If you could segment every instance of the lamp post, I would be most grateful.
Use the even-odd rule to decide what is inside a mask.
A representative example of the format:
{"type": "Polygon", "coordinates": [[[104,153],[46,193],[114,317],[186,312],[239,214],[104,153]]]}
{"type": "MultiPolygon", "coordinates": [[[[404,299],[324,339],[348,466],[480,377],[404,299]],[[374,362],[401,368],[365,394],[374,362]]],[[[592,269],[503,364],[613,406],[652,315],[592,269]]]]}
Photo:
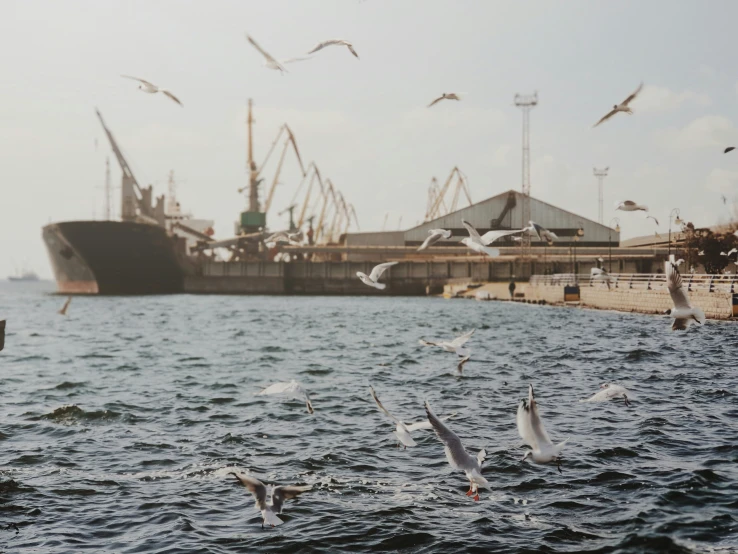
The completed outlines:
{"type": "Polygon", "coordinates": [[[609,223],[608,241],[609,245],[609,265],[608,272],[612,274],[612,248],[611,241],[612,223],[615,222],[616,224],[615,231],[619,234],[621,230],[619,224],[619,218],[614,216],[609,223]]]}
{"type": "Polygon", "coordinates": [[[573,238],[574,244],[573,252],[574,254],[574,259],[573,270],[575,277],[575,284],[579,285],[578,284],[578,274],[576,264],[577,264],[576,253],[576,244],[579,242],[580,238],[584,236],[584,231],[580,221],[580,225],[575,234],[573,238]]]}
{"type": "Polygon", "coordinates": [[[671,251],[671,229],[672,217],[673,219],[675,214],[676,216],[673,222],[677,225],[681,225],[682,221],[679,216],[680,216],[680,211],[677,207],[671,210],[669,217],[669,228],[668,251],[668,259],[670,259],[671,251]]]}

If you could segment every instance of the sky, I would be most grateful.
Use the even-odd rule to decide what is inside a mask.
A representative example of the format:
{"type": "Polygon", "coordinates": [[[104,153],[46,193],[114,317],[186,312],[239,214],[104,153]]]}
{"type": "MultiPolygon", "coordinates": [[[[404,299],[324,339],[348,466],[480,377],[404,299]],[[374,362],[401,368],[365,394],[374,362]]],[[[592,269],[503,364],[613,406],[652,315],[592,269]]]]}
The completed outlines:
{"type": "MultiPolygon", "coordinates": [[[[514,94],[538,92],[539,103],[531,112],[531,195],[592,219],[597,220],[597,184],[592,168],[610,166],[604,192],[605,224],[619,216],[623,238],[654,233],[656,226],[641,213],[614,212],[614,202],[627,199],[648,205],[667,233],[669,211],[678,207],[682,218],[702,227],[727,221],[729,213],[720,196],[738,197],[738,151],[723,155],[723,147],[738,144],[738,75],[735,71],[734,25],[738,17],[738,3],[730,1],[692,2],[567,1],[386,0],[110,1],[0,0],[0,48],[3,72],[0,93],[0,279],[25,265],[47,278],[53,276],[40,232],[48,222],[104,218],[105,158],[110,156],[113,185],[120,186],[120,171],[93,110],[99,108],[141,184],[166,194],[168,173],[174,169],[179,202],[196,217],[215,220],[216,237],[228,238],[248,199],[236,191],[246,184],[246,102],[253,98],[255,157],[260,164],[283,122],[293,129],[305,162],[312,160],[356,208],[361,231],[387,229],[416,225],[425,215],[428,185],[434,176],[443,181],[455,165],[467,175],[474,202],[521,186],[521,112],[513,103],[514,94]],[[325,48],[308,60],[289,64],[287,75],[263,67],[263,59],[244,39],[247,32],[278,59],[302,56],[320,41],[339,37],[352,42],[361,59],[338,47],[325,48]],[[184,104],[183,108],[161,95],[146,95],[120,74],[139,76],[171,90],[184,104]],[[644,82],[644,92],[632,103],[633,117],[620,114],[595,129],[595,122],[644,82]],[[462,101],[425,106],[443,92],[460,92],[462,101]]],[[[291,203],[301,178],[294,159],[288,155],[268,218],[271,229],[286,228],[287,219],[276,214],[291,203]]],[[[271,184],[273,168],[264,167],[265,183],[271,184]]],[[[114,189],[114,213],[119,213],[119,189],[114,189]]]]}

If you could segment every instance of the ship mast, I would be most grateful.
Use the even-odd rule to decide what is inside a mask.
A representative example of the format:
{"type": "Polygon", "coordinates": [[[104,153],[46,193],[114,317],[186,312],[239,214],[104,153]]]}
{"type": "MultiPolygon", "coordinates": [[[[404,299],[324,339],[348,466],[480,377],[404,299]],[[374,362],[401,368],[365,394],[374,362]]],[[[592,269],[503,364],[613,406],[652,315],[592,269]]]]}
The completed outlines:
{"type": "Polygon", "coordinates": [[[248,129],[248,157],[249,179],[249,212],[259,212],[260,208],[258,198],[258,180],[257,182],[258,172],[253,156],[252,125],[253,121],[252,112],[252,100],[249,98],[248,105],[248,117],[247,121],[248,129]]]}
{"type": "Polygon", "coordinates": [[[110,169],[109,156],[106,156],[105,186],[105,219],[110,221],[111,217],[111,188],[110,169]]]}

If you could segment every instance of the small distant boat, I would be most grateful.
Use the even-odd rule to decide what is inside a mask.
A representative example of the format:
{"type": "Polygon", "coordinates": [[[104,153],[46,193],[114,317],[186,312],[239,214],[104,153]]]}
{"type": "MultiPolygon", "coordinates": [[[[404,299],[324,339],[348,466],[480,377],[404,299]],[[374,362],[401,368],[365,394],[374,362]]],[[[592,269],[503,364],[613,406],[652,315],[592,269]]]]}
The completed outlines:
{"type": "Polygon", "coordinates": [[[38,275],[34,272],[30,270],[25,270],[18,275],[8,277],[8,281],[38,281],[39,279],[38,275]]]}

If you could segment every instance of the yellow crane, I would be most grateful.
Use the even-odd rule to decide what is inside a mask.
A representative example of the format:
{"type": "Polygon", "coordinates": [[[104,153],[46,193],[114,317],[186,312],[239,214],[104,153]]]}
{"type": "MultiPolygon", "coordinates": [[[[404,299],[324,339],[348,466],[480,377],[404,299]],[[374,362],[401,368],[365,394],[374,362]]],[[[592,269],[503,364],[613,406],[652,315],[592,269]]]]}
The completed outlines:
{"type": "Polygon", "coordinates": [[[432,194],[434,199],[426,213],[426,221],[431,220],[456,210],[461,192],[465,194],[470,206],[472,202],[466,177],[455,165],[443,186],[438,191],[437,183],[431,182],[431,190],[429,190],[429,198],[432,194]],[[445,197],[449,189],[454,176],[457,178],[455,190],[450,207],[450,209],[446,209],[445,197]]]}
{"type": "Polygon", "coordinates": [[[287,133],[277,167],[269,190],[267,196],[264,207],[264,213],[268,212],[271,205],[276,187],[278,183],[281,172],[286,155],[289,148],[291,145],[298,161],[304,179],[306,173],[294,135],[288,125],[284,124],[281,128],[271,146],[263,163],[260,167],[263,168],[274,150],[283,133],[287,133]]]}

